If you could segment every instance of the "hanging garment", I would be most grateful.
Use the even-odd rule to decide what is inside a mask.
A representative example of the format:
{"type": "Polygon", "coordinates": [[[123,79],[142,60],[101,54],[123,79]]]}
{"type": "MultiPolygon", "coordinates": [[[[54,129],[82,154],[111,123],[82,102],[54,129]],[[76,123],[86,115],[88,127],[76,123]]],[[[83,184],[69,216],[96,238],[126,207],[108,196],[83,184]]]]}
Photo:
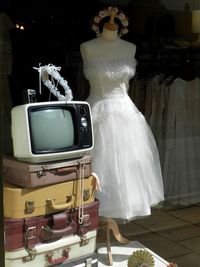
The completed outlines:
{"type": "Polygon", "coordinates": [[[200,79],[196,78],[190,81],[186,81],[180,78],[176,78],[170,85],[168,89],[169,93],[168,106],[167,106],[165,130],[165,150],[163,170],[163,177],[166,199],[169,199],[172,203],[180,205],[189,205],[200,201],[200,163],[199,165],[200,159],[200,79]]]}

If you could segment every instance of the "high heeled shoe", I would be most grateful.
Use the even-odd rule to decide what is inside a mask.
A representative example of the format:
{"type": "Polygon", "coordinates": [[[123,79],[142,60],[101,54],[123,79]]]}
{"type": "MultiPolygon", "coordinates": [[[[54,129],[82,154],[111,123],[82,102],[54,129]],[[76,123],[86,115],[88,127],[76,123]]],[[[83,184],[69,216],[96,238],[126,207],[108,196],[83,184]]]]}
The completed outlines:
{"type": "Polygon", "coordinates": [[[129,240],[123,237],[120,232],[117,223],[114,219],[108,218],[104,218],[103,220],[99,220],[101,221],[101,225],[105,226],[106,234],[106,243],[107,251],[108,263],[110,266],[113,265],[113,260],[111,248],[111,244],[110,239],[111,241],[110,234],[111,230],[113,234],[113,235],[118,242],[125,245],[129,243],[129,240]]]}

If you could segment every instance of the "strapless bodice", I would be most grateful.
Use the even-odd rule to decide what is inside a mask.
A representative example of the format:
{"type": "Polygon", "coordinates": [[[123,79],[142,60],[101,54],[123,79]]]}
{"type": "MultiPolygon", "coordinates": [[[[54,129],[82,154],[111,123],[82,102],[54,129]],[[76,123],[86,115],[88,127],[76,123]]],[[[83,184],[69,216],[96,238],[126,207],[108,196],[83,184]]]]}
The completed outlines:
{"type": "Polygon", "coordinates": [[[114,98],[122,96],[127,93],[128,90],[129,80],[135,75],[136,61],[134,58],[124,58],[112,59],[103,58],[91,60],[84,65],[84,73],[90,84],[90,97],[98,99],[110,98],[114,98]]]}

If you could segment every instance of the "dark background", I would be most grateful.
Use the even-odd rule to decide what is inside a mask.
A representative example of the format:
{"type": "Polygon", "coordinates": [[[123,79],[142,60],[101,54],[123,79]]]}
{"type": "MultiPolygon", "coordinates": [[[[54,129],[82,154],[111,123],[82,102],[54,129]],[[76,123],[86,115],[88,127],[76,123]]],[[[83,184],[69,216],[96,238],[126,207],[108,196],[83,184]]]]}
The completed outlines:
{"type": "MultiPolygon", "coordinates": [[[[61,67],[60,75],[66,79],[73,92],[74,100],[83,98],[80,92],[85,85],[85,80],[79,80],[77,83],[77,77],[80,78],[81,59],[80,54],[80,43],[96,37],[91,28],[94,16],[101,10],[111,5],[109,4],[104,4],[99,0],[72,1],[60,0],[1,0],[0,8],[6,12],[12,20],[14,27],[11,31],[13,62],[12,74],[10,78],[10,88],[12,95],[13,105],[17,105],[23,103],[23,91],[29,88],[39,91],[39,73],[32,68],[41,65],[53,64],[61,67]],[[16,23],[24,26],[24,30],[20,30],[15,27],[16,23]]],[[[191,32],[190,28],[191,14],[187,11],[173,13],[168,11],[157,1],[153,6],[138,8],[131,0],[125,5],[121,6],[117,5],[129,18],[129,33],[121,37],[137,45],[136,58],[140,64],[148,57],[151,72],[157,60],[161,45],[171,45],[176,37],[181,38],[191,32]],[[153,60],[149,60],[150,56],[153,60]]],[[[49,89],[43,86],[43,94],[38,96],[40,101],[49,100],[49,89]]],[[[139,63],[136,70],[140,69],[139,63]]],[[[160,60],[158,64],[160,69],[160,60]]]]}
{"type": "MultiPolygon", "coordinates": [[[[109,6],[101,3],[97,0],[74,1],[58,0],[54,1],[50,0],[3,0],[1,9],[7,13],[13,22],[14,27],[11,31],[12,48],[13,58],[13,67],[12,74],[10,78],[10,88],[12,93],[13,105],[17,105],[23,103],[23,91],[29,88],[39,91],[39,73],[32,68],[40,65],[46,65],[50,63],[61,67],[60,75],[66,79],[74,94],[74,99],[78,99],[78,90],[76,80],[76,75],[80,66],[80,54],[79,49],[81,43],[88,40],[96,37],[91,28],[93,17],[102,9],[109,6]],[[15,27],[16,23],[25,27],[23,31],[15,27]]],[[[130,21],[129,32],[124,38],[133,42],[134,35],[131,31],[131,21],[130,21]]],[[[47,100],[48,88],[44,88],[41,100],[47,100]]],[[[119,7],[127,16],[131,17],[128,13],[128,6],[119,7]]]]}

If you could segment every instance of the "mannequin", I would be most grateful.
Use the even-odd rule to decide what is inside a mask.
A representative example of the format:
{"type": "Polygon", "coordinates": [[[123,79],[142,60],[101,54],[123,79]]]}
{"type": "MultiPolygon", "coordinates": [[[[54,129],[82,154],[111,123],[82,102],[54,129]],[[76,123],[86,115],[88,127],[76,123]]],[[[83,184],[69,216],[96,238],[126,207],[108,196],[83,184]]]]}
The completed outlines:
{"type": "MultiPolygon", "coordinates": [[[[124,40],[119,37],[121,32],[114,18],[120,18],[123,26],[125,15],[122,13],[118,14],[118,8],[109,8],[104,13],[108,14],[111,20],[104,24],[103,29],[98,37],[81,44],[80,50],[83,61],[83,68],[84,74],[90,85],[90,94],[87,100],[90,104],[92,113],[94,133],[93,166],[94,171],[99,177],[101,185],[101,191],[97,193],[96,197],[100,200],[100,215],[107,224],[107,244],[109,261],[112,265],[112,259],[110,249],[110,238],[108,234],[109,230],[112,230],[115,237],[118,241],[124,244],[129,242],[120,235],[116,221],[125,223],[139,217],[147,216],[151,214],[151,206],[156,205],[164,200],[163,184],[158,153],[153,135],[143,116],[139,111],[131,100],[128,95],[129,80],[134,76],[136,67],[136,62],[135,58],[136,48],[134,44],[124,40]]],[[[98,13],[100,18],[102,13],[98,13]]]]}

